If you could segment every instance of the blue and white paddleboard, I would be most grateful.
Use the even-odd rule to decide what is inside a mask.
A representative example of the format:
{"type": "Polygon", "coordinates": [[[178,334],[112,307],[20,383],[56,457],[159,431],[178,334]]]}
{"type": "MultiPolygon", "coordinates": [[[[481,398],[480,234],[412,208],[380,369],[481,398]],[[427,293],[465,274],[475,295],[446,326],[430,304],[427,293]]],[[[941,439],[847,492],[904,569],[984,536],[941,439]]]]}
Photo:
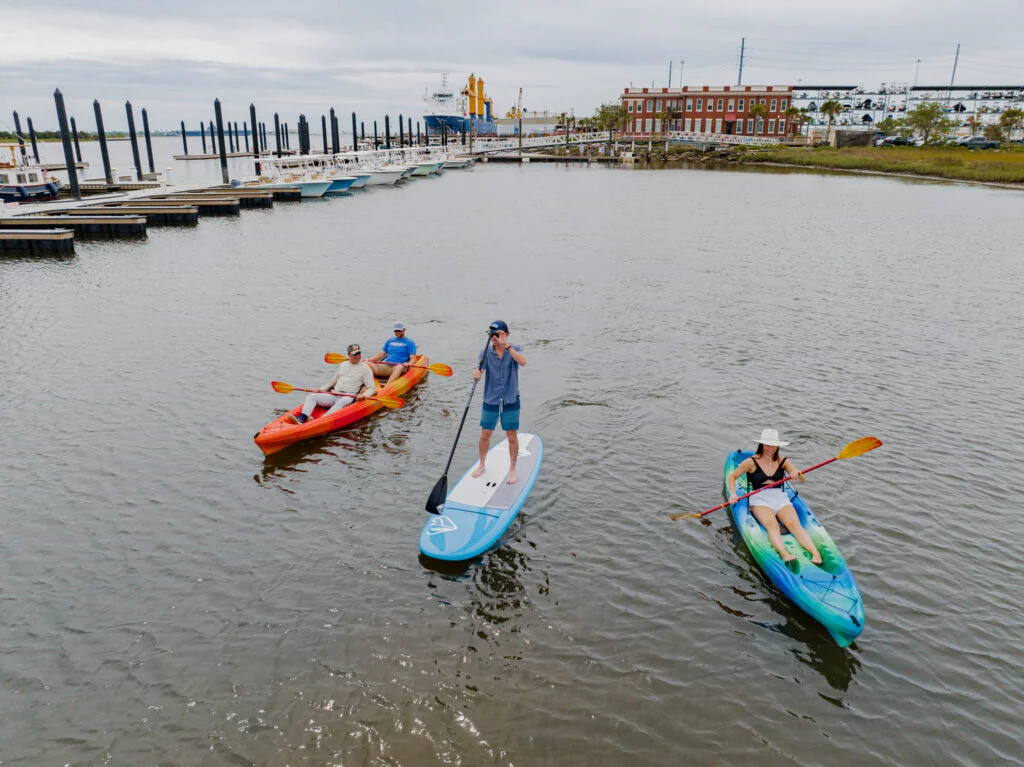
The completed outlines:
{"type": "Polygon", "coordinates": [[[511,485],[506,482],[510,466],[510,459],[507,439],[490,449],[487,456],[485,473],[476,479],[471,475],[480,463],[476,462],[449,491],[441,514],[430,516],[421,533],[420,550],[424,555],[441,560],[460,561],[479,556],[495,546],[513,521],[529,495],[539,472],[543,457],[543,445],[538,435],[519,433],[519,451],[516,468],[517,482],[511,485]]]}

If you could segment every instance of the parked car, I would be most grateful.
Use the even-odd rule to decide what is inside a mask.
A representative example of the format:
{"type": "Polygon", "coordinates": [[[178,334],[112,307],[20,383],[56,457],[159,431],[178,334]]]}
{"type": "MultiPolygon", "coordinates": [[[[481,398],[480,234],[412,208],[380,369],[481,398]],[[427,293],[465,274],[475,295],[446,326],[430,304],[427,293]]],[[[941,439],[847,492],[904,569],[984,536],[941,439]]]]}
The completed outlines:
{"type": "Polygon", "coordinates": [[[876,146],[909,146],[914,144],[913,140],[909,138],[900,136],[887,136],[880,140],[876,141],[876,146]]]}
{"type": "Polygon", "coordinates": [[[970,149],[998,149],[1000,146],[1000,142],[988,139],[983,136],[977,135],[958,141],[956,145],[970,149]]]}

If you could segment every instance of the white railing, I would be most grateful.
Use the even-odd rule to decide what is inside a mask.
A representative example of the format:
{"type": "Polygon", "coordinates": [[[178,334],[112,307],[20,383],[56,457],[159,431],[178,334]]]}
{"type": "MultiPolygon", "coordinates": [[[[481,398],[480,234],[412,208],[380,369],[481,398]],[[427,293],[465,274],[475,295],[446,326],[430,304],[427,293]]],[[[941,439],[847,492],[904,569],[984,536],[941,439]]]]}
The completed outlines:
{"type": "Polygon", "coordinates": [[[525,149],[530,149],[546,147],[569,147],[592,143],[609,141],[609,134],[606,130],[601,132],[581,133],[523,137],[521,145],[518,137],[504,138],[480,138],[474,137],[472,141],[472,154],[477,154],[512,151],[516,151],[521,147],[525,149]]]}
{"type": "MultiPolygon", "coordinates": [[[[719,144],[765,146],[778,144],[786,141],[786,137],[782,136],[771,137],[767,136],[754,136],[730,134],[693,132],[689,131],[669,131],[653,135],[653,141],[663,141],[667,140],[688,142],[699,144],[719,144]]],[[[644,135],[642,139],[647,140],[651,137],[644,135]]],[[[635,135],[636,140],[641,140],[640,135],[635,135]]]]}

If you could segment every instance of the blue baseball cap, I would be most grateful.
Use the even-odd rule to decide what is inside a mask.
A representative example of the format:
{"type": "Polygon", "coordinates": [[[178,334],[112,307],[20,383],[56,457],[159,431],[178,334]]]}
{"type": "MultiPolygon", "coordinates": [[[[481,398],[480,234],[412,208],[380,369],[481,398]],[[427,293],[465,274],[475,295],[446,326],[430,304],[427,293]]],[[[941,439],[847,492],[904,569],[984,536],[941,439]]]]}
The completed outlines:
{"type": "Polygon", "coordinates": [[[501,331],[509,334],[509,329],[508,325],[503,321],[499,320],[492,322],[489,326],[489,331],[494,332],[501,331]]]}

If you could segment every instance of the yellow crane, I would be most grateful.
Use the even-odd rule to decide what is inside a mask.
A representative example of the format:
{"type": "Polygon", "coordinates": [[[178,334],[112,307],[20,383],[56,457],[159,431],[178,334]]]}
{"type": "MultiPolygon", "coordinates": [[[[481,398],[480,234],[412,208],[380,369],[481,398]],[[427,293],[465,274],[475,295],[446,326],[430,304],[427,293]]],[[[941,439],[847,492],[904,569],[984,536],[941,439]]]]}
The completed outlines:
{"type": "Polygon", "coordinates": [[[506,115],[506,118],[516,119],[522,116],[522,108],[523,90],[520,86],[519,91],[517,105],[508,111],[506,115]]]}

